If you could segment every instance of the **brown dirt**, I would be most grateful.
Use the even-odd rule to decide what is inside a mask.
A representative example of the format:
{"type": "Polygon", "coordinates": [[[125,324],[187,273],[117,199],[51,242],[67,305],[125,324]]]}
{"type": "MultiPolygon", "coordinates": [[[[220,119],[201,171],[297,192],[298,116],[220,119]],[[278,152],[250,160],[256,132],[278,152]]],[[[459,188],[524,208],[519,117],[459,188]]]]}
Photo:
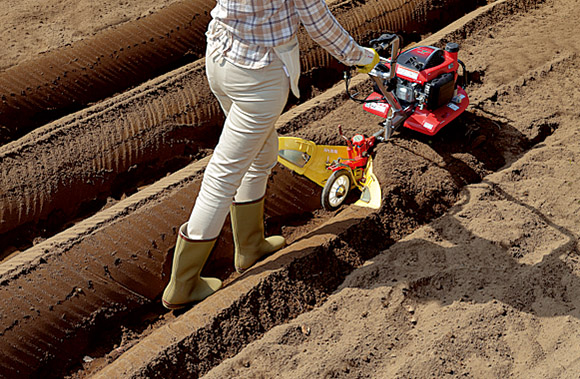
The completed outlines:
{"type": "MultiPolygon", "coordinates": [[[[205,1],[195,0],[182,0],[168,5],[149,15],[113,26],[115,19],[102,20],[103,29],[92,35],[88,32],[94,27],[95,19],[83,26],[83,39],[27,60],[0,73],[0,144],[6,143],[23,135],[39,126],[139,84],[148,79],[200,58],[205,52],[205,31],[213,5],[205,1]]],[[[361,43],[365,43],[383,30],[394,30],[406,36],[409,41],[416,40],[420,35],[438,30],[442,26],[475,8],[481,1],[475,0],[470,1],[448,0],[435,4],[428,0],[396,1],[373,0],[364,3],[332,1],[329,5],[340,23],[361,43]],[[371,21],[374,27],[369,30],[367,23],[371,21]]],[[[303,97],[309,97],[340,79],[343,67],[309,38],[304,31],[299,31],[302,53],[301,57],[303,73],[301,86],[303,97]]],[[[19,16],[5,19],[8,24],[19,21],[19,16]]],[[[34,49],[26,45],[32,55],[34,49]]],[[[53,20],[58,25],[62,20],[53,20]]],[[[10,62],[10,57],[4,57],[10,62]]]]}
{"type": "MultiPolygon", "coordinates": [[[[577,104],[580,99],[576,90],[580,82],[577,60],[580,45],[570,31],[580,14],[577,1],[555,0],[534,11],[488,27],[463,42],[461,54],[469,69],[481,73],[481,83],[471,88],[472,107],[467,123],[501,134],[511,134],[513,139],[500,139],[516,148],[520,139],[539,142],[535,135],[549,131],[554,133],[518,159],[518,148],[506,150],[506,164],[500,171],[465,189],[459,201],[443,216],[407,236],[354,272],[322,306],[272,330],[238,354],[210,372],[206,377],[377,377],[529,377],[576,378],[580,368],[580,319],[579,243],[580,197],[575,186],[580,176],[578,165],[580,158],[577,104]]],[[[408,179],[406,155],[447,168],[450,163],[442,152],[436,150],[440,140],[433,140],[433,150],[398,138],[391,148],[411,143],[417,147],[386,156],[387,145],[377,153],[380,160],[383,155],[381,172],[396,182],[408,179]]],[[[429,171],[438,168],[426,165],[425,180],[437,178],[443,195],[451,178],[443,172],[429,175],[429,171]]],[[[498,141],[497,134],[488,137],[484,145],[491,147],[498,141]]],[[[453,159],[466,153],[446,150],[453,159]]],[[[403,205],[407,209],[414,206],[408,202],[403,205]]]]}
{"type": "MultiPolygon", "coordinates": [[[[140,376],[155,377],[205,373],[226,357],[231,357],[209,373],[208,377],[409,377],[445,376],[498,377],[574,377],[579,370],[578,299],[580,294],[578,244],[580,200],[574,186],[579,176],[580,133],[576,131],[579,76],[577,58],[580,46],[570,33],[579,14],[577,0],[554,0],[526,14],[517,13],[514,6],[506,7],[504,19],[462,31],[461,59],[465,61],[476,82],[468,89],[473,105],[463,117],[433,139],[403,130],[376,150],[377,173],[383,189],[383,209],[370,214],[358,215],[350,208],[336,215],[320,212],[284,216],[293,200],[304,201],[303,209],[314,209],[318,190],[301,184],[309,196],[268,199],[269,222],[281,227],[290,240],[306,241],[308,232],[323,223],[313,234],[335,235],[333,240],[287,265],[272,279],[262,281],[245,299],[214,319],[209,328],[150,363],[140,376]]],[[[338,143],[335,126],[342,124],[346,133],[375,131],[376,117],[362,113],[360,106],[337,98],[338,109],[312,116],[314,123],[284,125],[284,130],[324,143],[338,143]]],[[[79,275],[81,282],[93,271],[99,275],[89,294],[105,304],[100,317],[109,318],[106,302],[119,311],[145,304],[159,293],[159,276],[121,278],[125,271],[112,272],[120,289],[102,298],[97,288],[110,279],[101,277],[102,262],[91,257],[89,272],[79,275]],[[156,285],[143,295],[132,291],[149,281],[156,285]]],[[[66,300],[74,304],[72,316],[80,318],[81,310],[96,305],[72,284],[73,274],[61,283],[73,289],[67,299],[52,298],[56,307],[66,300]]],[[[111,361],[142,337],[136,334],[146,328],[121,325],[123,338],[104,360],[111,361]]],[[[147,234],[139,236],[146,242],[124,242],[132,225],[127,221],[127,232],[115,231],[106,239],[119,245],[114,251],[138,249],[152,242],[147,234]]],[[[282,170],[273,175],[272,183],[280,192],[284,185],[302,183],[282,170]]],[[[167,259],[167,240],[155,260],[147,260],[147,274],[159,272],[162,261],[167,259]]],[[[32,302],[25,293],[36,289],[24,277],[18,293],[21,303],[32,302]]],[[[146,325],[155,324],[160,310],[148,310],[146,325]]],[[[102,246],[88,236],[79,244],[102,246]]],[[[35,317],[26,316],[11,323],[33,322],[35,317]]],[[[99,319],[73,325],[77,327],[99,324],[99,319]]],[[[249,281],[248,276],[233,280],[233,286],[249,281]]],[[[106,258],[112,267],[117,265],[114,254],[106,258]]],[[[56,257],[66,267],[69,257],[56,257]]],[[[40,310],[30,306],[30,314],[40,310]]],[[[130,263],[141,268],[140,261],[130,263]]]]}
{"type": "Polygon", "coordinates": [[[181,0],[150,15],[103,30],[70,45],[64,46],[21,63],[0,73],[0,145],[18,138],[46,123],[140,84],[151,78],[201,58],[205,52],[205,32],[209,17],[210,4],[194,0],[181,0]]]}
{"type": "MultiPolygon", "coordinates": [[[[69,226],[76,219],[85,217],[143,186],[205,154],[202,150],[215,144],[222,119],[218,104],[209,90],[205,77],[203,61],[199,60],[124,93],[41,127],[0,148],[0,171],[5,172],[0,181],[0,245],[6,245],[7,249],[0,249],[0,257],[30,247],[35,241],[47,238],[69,226]]],[[[83,106],[119,91],[168,65],[182,55],[203,45],[203,25],[208,19],[209,4],[197,0],[181,0],[147,17],[101,31],[93,36],[14,67],[0,75],[0,143],[16,137],[56,115],[83,106]]],[[[476,6],[480,1],[461,2],[449,0],[435,4],[425,0],[387,2],[375,0],[363,4],[332,2],[331,6],[338,19],[360,40],[364,41],[378,34],[377,30],[369,31],[364,20],[372,20],[376,28],[402,30],[408,35],[430,32],[476,6]],[[350,17],[353,12],[361,17],[350,17]]],[[[311,87],[325,88],[337,78],[339,66],[303,32],[299,35],[302,42],[303,92],[305,98],[314,92],[311,87]],[[325,80],[315,79],[315,72],[325,80]]]]}
{"type": "Polygon", "coordinates": [[[0,59],[0,71],[28,60],[36,58],[38,54],[45,53],[90,36],[101,30],[117,26],[151,13],[179,0],[158,0],[122,1],[104,0],[96,2],[85,0],[77,1],[65,0],[31,1],[5,0],[3,4],[4,10],[0,16],[0,45],[4,46],[3,53],[0,59]]]}

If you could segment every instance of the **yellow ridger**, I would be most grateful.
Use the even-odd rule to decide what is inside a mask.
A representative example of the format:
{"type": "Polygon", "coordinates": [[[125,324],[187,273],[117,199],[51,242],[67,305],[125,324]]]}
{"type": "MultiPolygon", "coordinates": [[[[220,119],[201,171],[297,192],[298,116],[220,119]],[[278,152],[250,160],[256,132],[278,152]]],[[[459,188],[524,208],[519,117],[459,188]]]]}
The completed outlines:
{"type": "Polygon", "coordinates": [[[328,210],[336,210],[343,204],[351,190],[356,187],[361,193],[359,200],[354,205],[376,209],[380,208],[381,202],[381,190],[377,179],[373,172],[372,159],[368,153],[374,145],[375,137],[368,138],[362,135],[356,135],[350,140],[346,139],[348,146],[318,145],[311,141],[296,137],[279,137],[279,149],[278,162],[296,173],[304,176],[323,188],[321,200],[322,206],[328,210]]]}

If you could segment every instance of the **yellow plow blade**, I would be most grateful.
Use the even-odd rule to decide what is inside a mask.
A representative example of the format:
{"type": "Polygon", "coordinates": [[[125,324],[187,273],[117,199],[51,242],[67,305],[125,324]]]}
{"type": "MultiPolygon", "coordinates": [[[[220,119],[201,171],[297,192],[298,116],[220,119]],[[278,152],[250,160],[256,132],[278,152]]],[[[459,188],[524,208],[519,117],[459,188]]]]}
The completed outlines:
{"type": "Polygon", "coordinates": [[[365,182],[361,189],[361,195],[360,199],[355,202],[355,205],[375,209],[379,209],[381,206],[381,200],[382,194],[380,185],[376,177],[373,172],[373,165],[372,158],[369,158],[367,166],[364,174],[365,182]]]}

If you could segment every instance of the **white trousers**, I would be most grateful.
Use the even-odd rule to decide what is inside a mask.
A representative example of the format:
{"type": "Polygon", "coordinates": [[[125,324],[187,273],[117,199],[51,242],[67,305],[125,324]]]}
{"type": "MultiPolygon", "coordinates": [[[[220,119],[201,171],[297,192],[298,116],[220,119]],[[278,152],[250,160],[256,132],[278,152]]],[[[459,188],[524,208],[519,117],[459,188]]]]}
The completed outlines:
{"type": "Polygon", "coordinates": [[[206,70],[210,88],[217,98],[227,117],[217,146],[205,171],[200,191],[189,219],[187,231],[189,239],[207,240],[216,238],[220,233],[232,202],[248,202],[262,198],[265,194],[268,177],[277,160],[278,138],[274,127],[287,101],[289,90],[289,81],[284,71],[282,62],[276,56],[270,65],[261,69],[243,69],[228,62],[217,52],[213,52],[210,56],[206,56],[206,70]]]}

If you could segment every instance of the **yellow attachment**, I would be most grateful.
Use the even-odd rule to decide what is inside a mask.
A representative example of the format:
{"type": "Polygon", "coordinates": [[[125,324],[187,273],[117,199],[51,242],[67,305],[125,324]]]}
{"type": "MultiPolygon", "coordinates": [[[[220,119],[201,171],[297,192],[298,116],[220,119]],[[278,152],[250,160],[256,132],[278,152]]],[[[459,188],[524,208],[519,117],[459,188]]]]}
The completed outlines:
{"type": "Polygon", "coordinates": [[[322,187],[324,186],[329,177],[333,171],[326,169],[331,163],[339,158],[347,159],[348,155],[347,146],[316,145],[314,142],[295,137],[279,137],[279,147],[278,162],[297,173],[306,177],[322,187]]]}
{"type": "MultiPolygon", "coordinates": [[[[340,159],[347,159],[348,155],[347,146],[316,145],[314,142],[295,137],[279,137],[279,147],[278,162],[297,173],[306,177],[322,187],[324,187],[326,182],[332,173],[327,167],[334,161],[340,159]]],[[[353,173],[356,177],[356,185],[361,192],[361,198],[354,204],[358,206],[379,209],[381,205],[381,188],[377,178],[373,172],[373,165],[372,158],[369,157],[368,162],[363,174],[364,180],[362,184],[358,173],[353,173]]]]}
{"type": "Polygon", "coordinates": [[[381,205],[381,200],[382,194],[380,185],[377,178],[373,172],[373,165],[372,158],[369,158],[365,171],[364,175],[365,181],[362,185],[358,184],[357,185],[361,191],[361,195],[360,199],[355,202],[355,205],[375,209],[379,209],[381,205]]]}

